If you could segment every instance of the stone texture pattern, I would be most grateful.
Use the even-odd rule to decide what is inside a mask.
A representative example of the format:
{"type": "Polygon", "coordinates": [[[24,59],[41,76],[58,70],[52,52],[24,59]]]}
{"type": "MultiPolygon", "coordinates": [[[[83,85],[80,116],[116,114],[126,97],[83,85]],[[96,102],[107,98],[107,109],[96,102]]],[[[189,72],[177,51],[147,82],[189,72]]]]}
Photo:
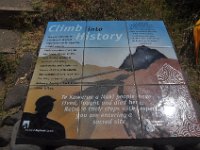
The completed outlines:
{"type": "MultiPolygon", "coordinates": [[[[19,33],[11,30],[4,29],[0,29],[0,53],[15,53],[17,45],[18,47],[20,40],[20,38],[21,38],[19,33]]],[[[0,1],[0,5],[1,7],[1,2],[3,1],[0,1]]]]}
{"type": "Polygon", "coordinates": [[[28,87],[27,85],[19,84],[20,85],[16,85],[10,89],[7,93],[6,98],[4,104],[4,106],[3,106],[5,110],[7,110],[16,106],[20,106],[25,100],[26,95],[27,93],[28,87]]]}
{"type": "Polygon", "coordinates": [[[33,11],[33,9],[31,5],[31,0],[1,0],[0,3],[0,10],[4,10],[17,11],[33,11]]]}

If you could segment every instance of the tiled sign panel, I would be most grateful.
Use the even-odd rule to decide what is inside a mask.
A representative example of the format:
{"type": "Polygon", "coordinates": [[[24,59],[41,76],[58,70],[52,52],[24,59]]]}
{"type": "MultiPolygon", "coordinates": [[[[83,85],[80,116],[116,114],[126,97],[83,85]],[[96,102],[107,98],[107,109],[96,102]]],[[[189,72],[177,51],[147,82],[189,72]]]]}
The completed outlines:
{"type": "Polygon", "coordinates": [[[49,22],[42,43],[27,97],[23,115],[19,130],[17,140],[25,143],[26,139],[66,141],[68,139],[72,140],[127,139],[144,139],[161,138],[184,137],[200,137],[200,127],[198,115],[193,104],[170,38],[162,21],[68,21],[64,22],[49,22]]]}

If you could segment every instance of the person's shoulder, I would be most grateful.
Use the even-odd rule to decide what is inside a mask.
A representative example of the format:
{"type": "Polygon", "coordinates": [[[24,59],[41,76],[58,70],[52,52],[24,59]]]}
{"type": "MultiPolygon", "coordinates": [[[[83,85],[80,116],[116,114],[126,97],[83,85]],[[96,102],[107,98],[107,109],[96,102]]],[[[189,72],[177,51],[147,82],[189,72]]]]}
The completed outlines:
{"type": "Polygon", "coordinates": [[[35,118],[35,114],[30,113],[28,112],[24,112],[22,115],[22,119],[31,118],[35,118]]]}
{"type": "Polygon", "coordinates": [[[24,116],[34,116],[35,114],[27,112],[25,112],[21,115],[24,116]]]}
{"type": "Polygon", "coordinates": [[[48,122],[49,121],[51,125],[61,128],[64,128],[64,126],[58,122],[54,120],[48,118],[48,122]]]}

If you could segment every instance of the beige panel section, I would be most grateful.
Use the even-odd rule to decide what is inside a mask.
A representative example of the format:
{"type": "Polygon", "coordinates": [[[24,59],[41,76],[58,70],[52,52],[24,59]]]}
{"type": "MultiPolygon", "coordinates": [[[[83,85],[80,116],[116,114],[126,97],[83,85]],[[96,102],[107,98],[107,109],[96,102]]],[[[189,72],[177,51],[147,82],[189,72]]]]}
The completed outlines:
{"type": "Polygon", "coordinates": [[[75,61],[77,60],[69,59],[60,55],[50,55],[46,57],[40,57],[38,58],[36,66],[34,72],[30,85],[52,85],[59,84],[57,85],[63,84],[67,84],[73,80],[73,82],[80,83],[80,78],[82,75],[82,66],[79,62],[75,61]]]}

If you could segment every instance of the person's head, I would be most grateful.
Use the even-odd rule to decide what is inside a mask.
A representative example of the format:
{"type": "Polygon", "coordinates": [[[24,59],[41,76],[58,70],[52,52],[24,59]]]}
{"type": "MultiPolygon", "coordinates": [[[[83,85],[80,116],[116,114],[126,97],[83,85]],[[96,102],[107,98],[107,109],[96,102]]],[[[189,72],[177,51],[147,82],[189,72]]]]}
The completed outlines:
{"type": "Polygon", "coordinates": [[[43,96],[38,99],[35,104],[36,106],[35,110],[37,113],[44,114],[48,114],[51,110],[52,112],[53,106],[55,104],[53,104],[56,99],[52,98],[53,97],[46,95],[48,96],[43,96]]]}

